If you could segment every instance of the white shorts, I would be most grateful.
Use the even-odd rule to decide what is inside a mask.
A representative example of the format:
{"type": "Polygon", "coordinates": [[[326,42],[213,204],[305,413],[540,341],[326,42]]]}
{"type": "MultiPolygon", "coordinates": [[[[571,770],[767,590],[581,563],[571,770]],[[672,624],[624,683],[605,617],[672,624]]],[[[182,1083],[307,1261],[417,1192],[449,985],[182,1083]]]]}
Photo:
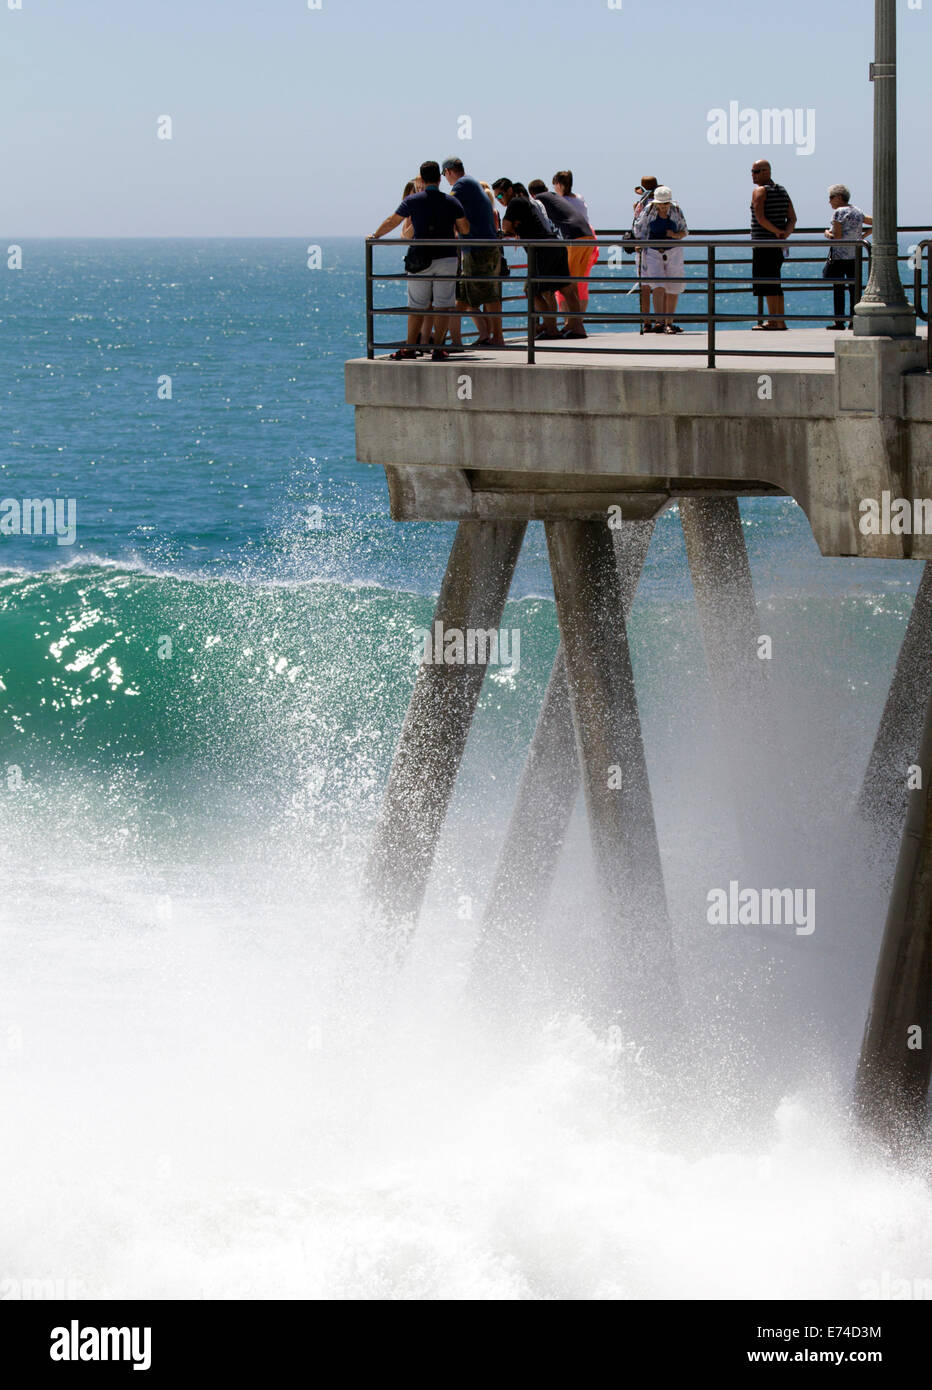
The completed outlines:
{"type": "Polygon", "coordinates": [[[641,250],[641,264],[640,269],[642,284],[651,289],[663,289],[672,294],[682,293],[685,288],[685,279],[681,278],[684,271],[684,253],[682,247],[674,246],[668,251],[662,251],[658,248],[646,247],[641,250]]]}
{"type": "Polygon", "coordinates": [[[456,279],[458,268],[458,257],[453,256],[434,260],[427,269],[407,276],[407,308],[413,313],[423,314],[433,308],[439,311],[448,311],[454,308],[456,300],[456,279]],[[436,279],[437,276],[451,276],[448,280],[436,279]]]}

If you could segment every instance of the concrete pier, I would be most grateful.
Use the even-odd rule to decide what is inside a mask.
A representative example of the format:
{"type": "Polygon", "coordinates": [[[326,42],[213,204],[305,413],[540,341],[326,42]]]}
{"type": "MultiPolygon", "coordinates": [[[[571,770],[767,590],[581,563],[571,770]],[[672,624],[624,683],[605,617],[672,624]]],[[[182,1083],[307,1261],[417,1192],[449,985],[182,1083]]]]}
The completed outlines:
{"type": "MultiPolygon", "coordinates": [[[[804,511],[824,556],[932,559],[932,534],[863,526],[865,507],[891,497],[932,498],[932,375],[926,372],[926,343],[920,339],[842,335],[830,359],[731,358],[712,371],[664,349],[662,361],[590,356],[584,362],[561,350],[535,363],[483,354],[431,365],[361,360],[346,365],[347,396],[356,409],[358,458],[385,467],[394,519],[461,521],[452,571],[475,569],[462,597],[452,577],[437,609],[447,623],[496,626],[526,521],[545,521],[566,672],[555,671],[516,809],[511,850],[527,847],[528,864],[555,857],[576,792],[565,713],[568,696],[606,925],[599,949],[606,991],[631,1030],[674,1016],[678,998],[658,843],[623,613],[624,598],[607,519],[615,508],[626,521],[650,522],[674,500],[681,503],[709,667],[721,690],[746,681],[753,708],[754,606],[735,499],[742,496],[791,496],[804,511]],[[529,787],[551,785],[563,776],[563,796],[553,798],[551,821],[532,826],[529,787]]],[[[916,1117],[928,1083],[932,823],[927,802],[913,796],[858,1077],[859,1109],[891,1133],[890,1092],[896,1114],[916,1117]],[[904,1029],[923,1028],[924,1051],[904,1053],[904,1029]]],[[[414,921],[482,679],[480,674],[420,672],[374,845],[371,878],[385,909],[414,921]]],[[[869,780],[882,780],[902,698],[895,684],[869,780]]],[[[926,585],[903,666],[922,650],[926,585]]],[[[547,873],[528,887],[528,902],[546,887],[547,873]]],[[[932,777],[932,747],[924,748],[926,782],[932,777]]]]}
{"type": "MultiPolygon", "coordinates": [[[[872,535],[860,529],[860,503],[888,491],[894,496],[932,497],[932,377],[925,372],[925,341],[844,337],[837,339],[834,359],[727,359],[729,366],[712,372],[670,352],[637,366],[622,358],[574,360],[569,351],[542,358],[534,367],[512,357],[483,356],[444,364],[399,364],[361,359],[346,364],[347,399],[356,407],[357,457],[386,468],[393,518],[400,520],[583,518],[604,514],[608,505],[619,504],[626,519],[649,519],[679,497],[789,495],[803,508],[823,555],[932,559],[932,535],[872,535]],[[460,378],[469,377],[471,396],[460,400],[460,378]]],[[[751,347],[761,335],[744,334],[751,347]]]]}

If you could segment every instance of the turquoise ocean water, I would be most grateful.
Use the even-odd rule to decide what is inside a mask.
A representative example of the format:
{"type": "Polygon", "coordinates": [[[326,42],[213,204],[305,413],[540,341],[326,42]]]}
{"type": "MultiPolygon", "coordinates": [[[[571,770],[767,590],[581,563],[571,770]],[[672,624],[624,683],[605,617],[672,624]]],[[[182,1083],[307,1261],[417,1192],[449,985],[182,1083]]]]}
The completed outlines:
{"type": "MultiPolygon", "coordinates": [[[[521,670],[488,677],[411,970],[401,986],[363,977],[355,946],[359,868],[414,677],[411,630],[429,621],[453,527],[391,523],[383,474],[355,462],[352,412],[343,402],[343,362],[364,352],[362,243],[324,240],[322,269],[309,272],[302,241],[31,242],[21,271],[0,273],[0,496],[75,498],[78,543],[62,548],[49,538],[0,536],[0,851],[3,875],[2,1077],[10,1126],[0,1168],[15,1199],[6,1266],[19,1277],[74,1277],[86,1291],[434,1297],[679,1296],[701,1277],[710,1295],[850,1296],[898,1259],[906,1276],[920,1275],[919,1234],[903,1236],[906,1208],[932,1230],[929,1200],[861,1171],[838,1136],[867,997],[890,862],[850,829],[850,812],[918,578],[918,565],[821,559],[803,513],[788,499],[741,503],[763,629],[773,637],[778,743],[759,788],[760,825],[749,861],[728,789],[731,751],[718,747],[677,513],[660,517],[632,618],[632,644],[665,870],[707,1082],[702,1113],[643,1114],[619,1089],[616,1046],[548,986],[536,1050],[506,1057],[456,1013],[489,874],[558,641],[541,527],[531,525],[504,624],[522,629],[521,670]],[[703,910],[708,887],[755,871],[818,887],[821,923],[813,945],[710,937],[703,910]],[[726,1252],[703,1267],[675,1213],[698,1210],[703,1240],[726,1252]],[[37,1210],[59,1224],[41,1253],[29,1232],[37,1210]],[[808,1211],[809,1266],[787,1239],[808,1211]],[[140,1100],[131,1126],[114,1099],[129,1087],[140,1100]],[[847,1223],[855,1245],[840,1259],[836,1231],[847,1223]],[[856,1220],[872,1181],[873,1226],[856,1220]],[[55,1160],[68,1148],[69,1183],[55,1160]]],[[[592,902],[585,838],[577,818],[541,946],[557,981],[592,902]]]]}
{"type": "MultiPolygon", "coordinates": [[[[343,363],[364,351],[362,246],[348,239],[323,243],[323,268],[309,272],[302,242],[39,242],[27,248],[25,268],[0,278],[3,337],[0,494],[75,499],[78,541],[68,548],[45,536],[0,537],[0,583],[4,620],[1,758],[38,770],[48,759],[148,771],[157,781],[174,756],[223,761],[231,750],[216,730],[216,693],[234,713],[236,742],[265,736],[266,701],[303,718],[309,693],[335,731],[375,723],[386,735],[399,726],[411,680],[408,647],[390,635],[388,621],[415,626],[428,617],[453,532],[452,525],[391,523],[383,474],[355,461],[352,411],[343,402],[343,363]],[[345,678],[327,679],[344,652],[351,668],[345,678]],[[171,400],[157,398],[162,377],[171,376],[171,400]]],[[[741,504],[758,594],[795,623],[792,654],[831,689],[845,670],[872,714],[916,583],[917,566],[821,559],[803,513],[790,501],[749,500],[741,504]]],[[[684,548],[676,514],[661,516],[642,581],[634,631],[647,663],[657,668],[657,709],[676,705],[676,669],[656,632],[667,621],[683,622],[697,660],[684,548]]],[[[521,683],[500,694],[502,735],[517,746],[528,733],[557,637],[542,528],[530,526],[512,595],[529,627],[521,683]]],[[[391,739],[373,753],[372,777],[383,777],[391,739]]]]}

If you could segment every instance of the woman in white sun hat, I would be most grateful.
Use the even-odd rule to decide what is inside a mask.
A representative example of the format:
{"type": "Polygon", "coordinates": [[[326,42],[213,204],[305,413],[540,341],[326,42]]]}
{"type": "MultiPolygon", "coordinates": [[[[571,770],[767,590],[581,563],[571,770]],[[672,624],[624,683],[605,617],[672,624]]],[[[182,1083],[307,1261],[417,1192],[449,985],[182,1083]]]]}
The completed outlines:
{"type": "Polygon", "coordinates": [[[672,323],[678,297],[685,287],[683,249],[679,244],[688,234],[686,220],[669,187],[661,185],[655,189],[652,201],[646,204],[635,220],[634,233],[639,241],[669,242],[669,246],[646,246],[641,251],[641,266],[642,284],[653,292],[656,323],[651,331],[669,334],[682,333],[682,329],[672,323]]]}

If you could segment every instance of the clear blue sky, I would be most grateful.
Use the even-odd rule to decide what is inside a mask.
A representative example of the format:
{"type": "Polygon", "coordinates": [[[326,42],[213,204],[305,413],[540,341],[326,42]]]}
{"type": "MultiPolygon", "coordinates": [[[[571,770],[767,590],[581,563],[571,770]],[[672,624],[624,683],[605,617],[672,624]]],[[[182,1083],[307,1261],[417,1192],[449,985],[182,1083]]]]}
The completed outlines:
{"type": "MultiPolygon", "coordinates": [[[[718,107],[815,109],[815,152],[807,157],[782,147],[765,149],[805,223],[825,224],[827,184],[847,180],[860,206],[870,209],[872,89],[866,77],[873,48],[873,0],[623,0],[620,11],[599,0],[326,0],[310,11],[305,0],[23,0],[20,12],[0,0],[0,86],[4,236],[318,236],[368,233],[397,204],[404,181],[422,159],[458,152],[479,177],[545,178],[569,165],[598,226],[626,224],[637,178],[651,171],[670,184],[694,226],[746,223],[754,145],[709,145],[707,113],[718,107]],[[160,115],[173,117],[173,140],[155,138],[160,115]],[[457,139],[457,120],[465,114],[472,121],[472,140],[457,139]]],[[[900,222],[932,218],[928,104],[932,54],[932,0],[915,10],[900,0],[900,222]]]]}

